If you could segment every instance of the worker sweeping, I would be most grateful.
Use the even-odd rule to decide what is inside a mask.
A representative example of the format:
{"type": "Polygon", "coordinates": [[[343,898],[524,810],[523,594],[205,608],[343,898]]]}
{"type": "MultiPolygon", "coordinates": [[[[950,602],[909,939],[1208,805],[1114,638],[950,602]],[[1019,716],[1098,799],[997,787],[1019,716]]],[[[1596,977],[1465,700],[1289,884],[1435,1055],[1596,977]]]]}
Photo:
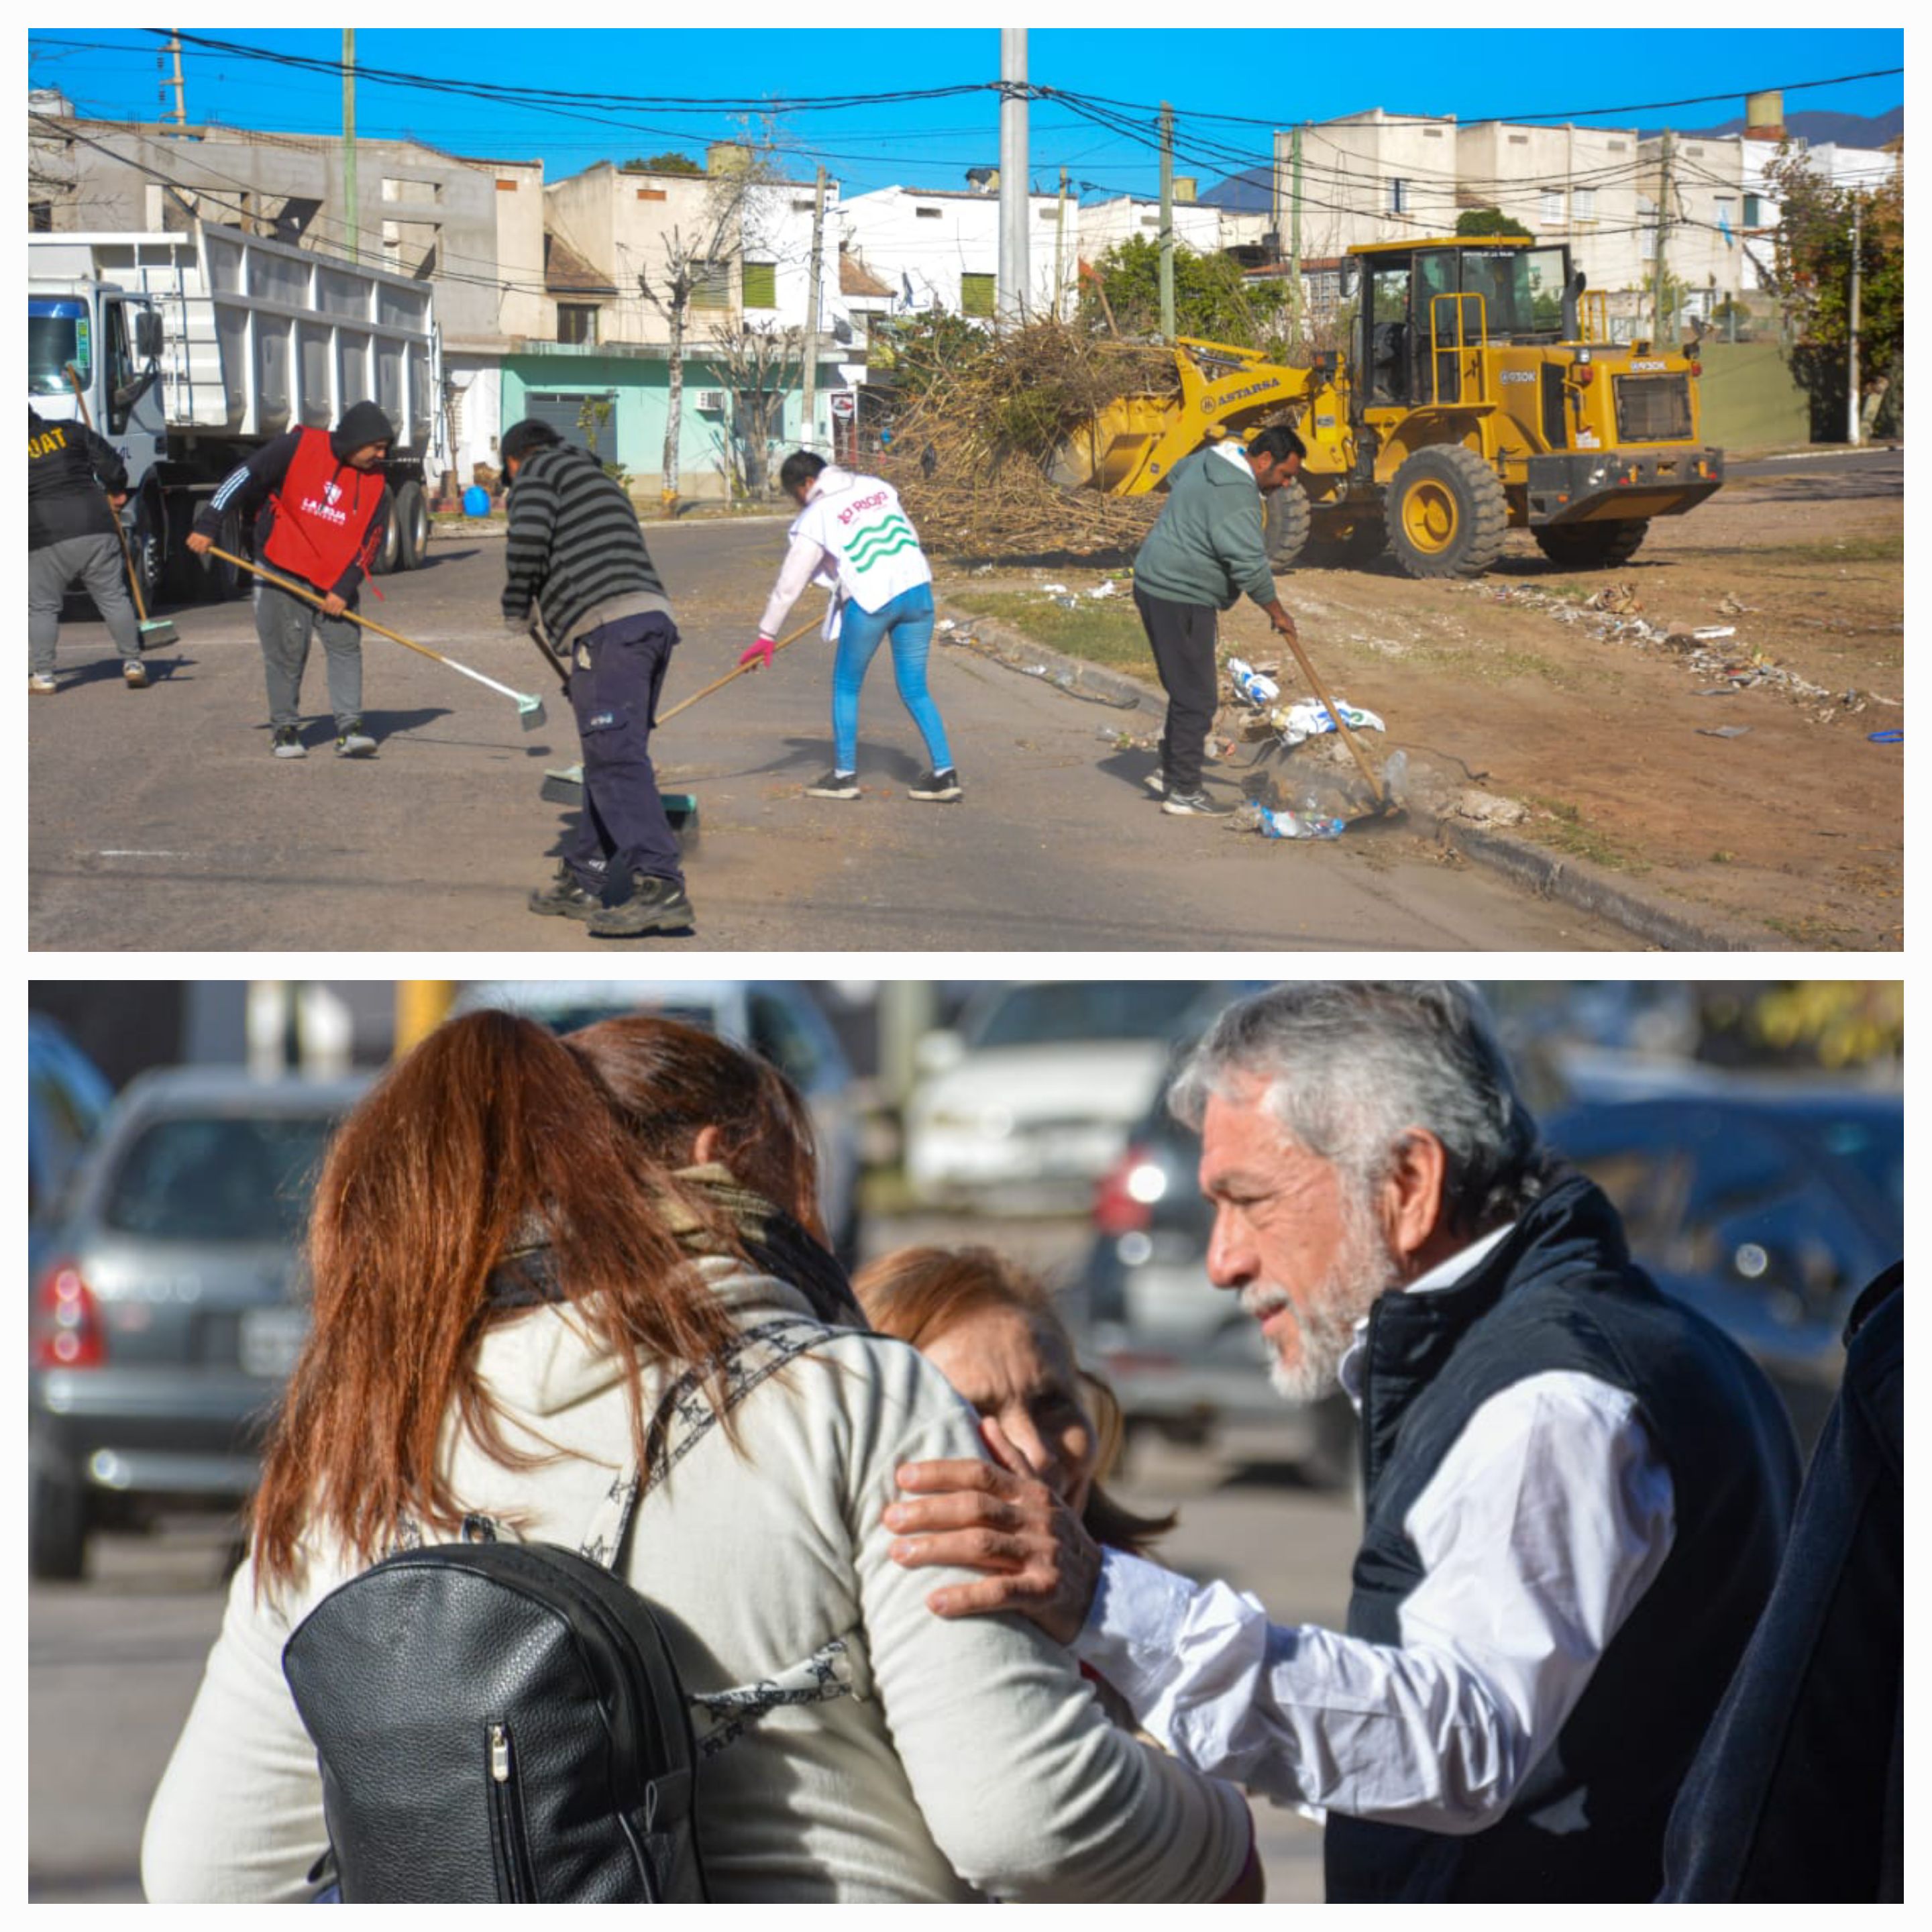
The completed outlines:
{"type": "Polygon", "coordinates": [[[219,538],[224,518],[231,509],[254,521],[255,556],[311,590],[322,602],[320,612],[272,583],[258,582],[253,596],[256,627],[263,656],[274,756],[286,760],[305,757],[298,706],[312,634],[323,644],[338,755],[366,758],[377,748],[362,717],[362,649],[357,626],[344,620],[385,536],[389,505],[382,462],[394,437],[393,426],[377,404],[364,400],[350,406],[332,432],[310,427],[291,430],[266,444],[225,478],[197,516],[187,542],[190,552],[205,554],[219,538]]]}
{"type": "Polygon", "coordinates": [[[146,688],[150,680],[141,661],[139,623],[130,598],[113,518],[127,500],[128,472],[118,455],[105,439],[79,421],[48,422],[29,406],[29,693],[51,695],[57,688],[55,672],[61,608],[68,590],[78,581],[91,596],[120,653],[124,683],[130,690],[146,688]]]}
{"type": "Polygon", "coordinates": [[[1268,614],[1275,629],[1291,639],[1296,630],[1276,592],[1264,544],[1262,497],[1277,488],[1292,486],[1306,451],[1294,431],[1280,425],[1262,430],[1245,446],[1233,438],[1198,451],[1174,466],[1162,513],[1134,560],[1134,598],[1168,703],[1157,770],[1147,781],[1169,814],[1223,815],[1232,808],[1211,800],[1202,784],[1203,752],[1216,704],[1220,676],[1216,655],[1217,615],[1246,593],[1268,614]]]}
{"type": "Polygon", "coordinates": [[[927,688],[926,664],[934,624],[931,569],[895,489],[881,479],[836,468],[814,454],[797,451],[787,458],[780,470],[781,485],[802,509],[790,527],[789,550],[760,623],[758,640],[740,656],[741,666],[760,658],[769,667],[784,615],[808,586],[814,583],[833,592],[824,634],[836,640],[832,700],[834,750],[832,768],[805,789],[807,796],[841,800],[857,799],[856,742],[860,694],[868,669],[881,642],[890,637],[898,692],[925,741],[932,766],[909,790],[914,800],[951,802],[962,796],[942,720],[927,688]]]}
{"type": "Polygon", "coordinates": [[[582,920],[593,937],[620,938],[690,931],[694,923],[674,837],[658,788],[648,748],[659,694],[679,635],[671,603],[650,555],[631,500],[590,452],[566,442],[548,423],[529,418],[504,432],[500,450],[510,484],[504,620],[516,630],[527,628],[535,605],[551,644],[569,663],[568,689],[580,735],[584,802],[551,883],[529,895],[532,913],[582,920]]]}

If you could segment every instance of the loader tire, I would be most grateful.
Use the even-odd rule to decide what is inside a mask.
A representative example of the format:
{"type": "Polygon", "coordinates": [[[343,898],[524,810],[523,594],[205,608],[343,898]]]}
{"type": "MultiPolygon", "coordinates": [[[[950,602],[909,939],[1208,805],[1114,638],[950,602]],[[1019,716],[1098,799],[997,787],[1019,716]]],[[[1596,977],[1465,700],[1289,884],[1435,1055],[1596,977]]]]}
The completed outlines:
{"type": "Polygon", "coordinates": [[[1264,544],[1270,565],[1284,569],[1294,565],[1300,558],[1306,544],[1311,527],[1312,512],[1307,494],[1298,482],[1291,481],[1264,498],[1264,544]]]}
{"type": "Polygon", "coordinates": [[[1630,560],[1642,544],[1648,530],[1648,519],[1634,519],[1622,521],[1551,526],[1534,530],[1532,534],[1544,556],[1562,568],[1577,569],[1617,568],[1630,560]]]}
{"type": "Polygon", "coordinates": [[[1402,464],[1388,488],[1386,522],[1391,552],[1406,574],[1417,579],[1480,576],[1495,562],[1502,550],[1508,527],[1508,505],[1504,486],[1492,466],[1476,452],[1461,445],[1442,445],[1419,449],[1402,464]]]}

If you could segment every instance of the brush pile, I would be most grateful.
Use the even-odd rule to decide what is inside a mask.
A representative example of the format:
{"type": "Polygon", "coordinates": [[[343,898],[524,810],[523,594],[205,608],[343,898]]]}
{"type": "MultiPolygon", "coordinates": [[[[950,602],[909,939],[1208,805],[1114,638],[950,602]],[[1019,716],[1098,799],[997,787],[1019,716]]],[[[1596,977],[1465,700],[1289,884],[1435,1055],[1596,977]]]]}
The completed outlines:
{"type": "Polygon", "coordinates": [[[962,562],[1117,551],[1136,547],[1160,512],[1160,497],[1110,498],[1094,490],[1064,490],[1048,474],[1057,450],[1112,398],[1127,394],[1178,392],[1172,352],[1158,346],[1113,341],[1066,322],[1043,320],[998,336],[958,329],[902,350],[896,368],[901,401],[890,452],[879,460],[878,470],[899,490],[928,550],[962,562]]]}

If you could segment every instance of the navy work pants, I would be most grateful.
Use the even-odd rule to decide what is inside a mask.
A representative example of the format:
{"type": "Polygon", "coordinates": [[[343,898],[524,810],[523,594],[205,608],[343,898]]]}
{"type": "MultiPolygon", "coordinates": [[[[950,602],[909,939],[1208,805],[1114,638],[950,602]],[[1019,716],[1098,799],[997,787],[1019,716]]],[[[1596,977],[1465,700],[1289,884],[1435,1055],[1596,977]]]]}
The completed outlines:
{"type": "Polygon", "coordinates": [[[683,883],[677,847],[662,803],[648,748],[660,690],[679,632],[669,615],[652,613],[620,619],[581,636],[573,648],[568,692],[579,733],[584,770],[584,802],[574,829],[567,836],[562,856],[580,886],[615,904],[630,896],[632,872],[683,883]]]}

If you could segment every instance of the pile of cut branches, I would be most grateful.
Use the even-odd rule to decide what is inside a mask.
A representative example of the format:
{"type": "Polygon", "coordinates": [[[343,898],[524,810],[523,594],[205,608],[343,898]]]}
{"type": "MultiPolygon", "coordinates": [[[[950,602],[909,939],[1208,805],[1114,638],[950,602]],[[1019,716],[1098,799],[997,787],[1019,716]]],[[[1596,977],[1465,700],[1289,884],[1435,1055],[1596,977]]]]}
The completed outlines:
{"type": "Polygon", "coordinates": [[[961,561],[1093,554],[1136,547],[1160,512],[1159,498],[1112,499],[1092,489],[1063,490],[1049,475],[1057,451],[1112,398],[1126,394],[1172,392],[1178,388],[1172,352],[1157,346],[1115,341],[1060,321],[1042,321],[995,336],[957,325],[904,338],[896,355],[895,380],[902,400],[893,426],[893,446],[879,467],[901,493],[927,549],[961,561]]]}

